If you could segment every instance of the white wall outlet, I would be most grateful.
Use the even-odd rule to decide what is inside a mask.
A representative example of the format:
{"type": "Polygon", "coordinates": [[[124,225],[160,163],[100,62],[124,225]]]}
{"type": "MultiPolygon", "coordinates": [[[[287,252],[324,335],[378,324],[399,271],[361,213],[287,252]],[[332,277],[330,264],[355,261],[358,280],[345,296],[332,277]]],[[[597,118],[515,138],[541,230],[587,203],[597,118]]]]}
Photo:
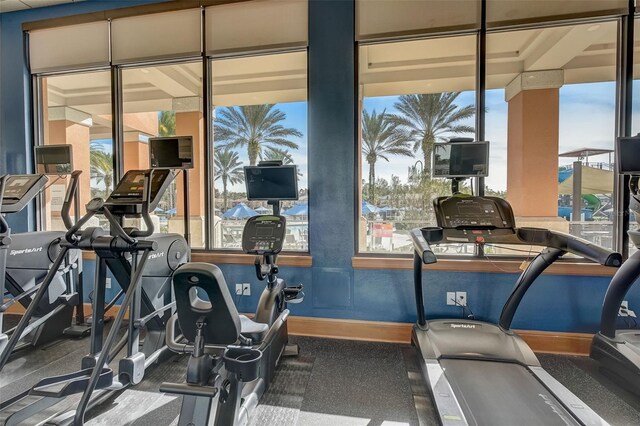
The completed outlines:
{"type": "Polygon", "coordinates": [[[106,288],[109,289],[111,288],[111,278],[107,277],[106,280],[106,288]]]}
{"type": "Polygon", "coordinates": [[[459,306],[467,306],[467,292],[457,291],[455,294],[456,305],[459,306]]]}
{"type": "Polygon", "coordinates": [[[455,305],[456,296],[456,292],[447,292],[446,295],[446,304],[449,305],[455,305]]]}
{"type": "Polygon", "coordinates": [[[241,296],[250,296],[251,294],[250,283],[237,283],[236,286],[236,295],[241,296]]]}

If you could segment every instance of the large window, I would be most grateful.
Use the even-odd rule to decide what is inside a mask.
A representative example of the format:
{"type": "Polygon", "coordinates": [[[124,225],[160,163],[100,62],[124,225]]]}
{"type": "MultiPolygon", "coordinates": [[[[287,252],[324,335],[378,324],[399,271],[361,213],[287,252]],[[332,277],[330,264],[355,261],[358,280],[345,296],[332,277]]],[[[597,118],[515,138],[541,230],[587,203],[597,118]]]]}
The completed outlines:
{"type": "Polygon", "coordinates": [[[486,194],[504,195],[513,206],[518,225],[545,227],[569,233],[612,249],[614,203],[613,198],[614,170],[612,162],[615,137],[615,94],[617,21],[494,33],[487,35],[486,139],[491,141],[490,177],[486,179],[486,194]]]}
{"type": "MultiPolygon", "coordinates": [[[[189,198],[188,215],[190,226],[190,245],[197,248],[205,247],[205,191],[210,190],[204,186],[205,161],[204,156],[203,114],[202,97],[202,62],[189,62],[177,64],[129,68],[122,70],[123,106],[123,130],[124,134],[123,147],[124,171],[135,169],[145,169],[150,166],[148,141],[150,137],[165,136],[192,136],[194,146],[194,168],[188,171],[189,185],[189,198]]],[[[166,191],[153,216],[155,226],[159,232],[174,232],[183,234],[185,230],[184,181],[184,171],[181,172],[166,191]]]]}
{"type": "MultiPolygon", "coordinates": [[[[412,249],[409,231],[413,228],[435,223],[432,206],[433,198],[451,193],[450,181],[431,178],[431,155],[433,144],[458,136],[475,137],[475,96],[476,36],[426,39],[402,42],[361,45],[359,49],[359,87],[361,167],[359,238],[359,252],[394,253],[409,253],[412,249]]],[[[462,244],[458,247],[441,248],[452,254],[462,253],[473,254],[473,246],[462,244]]]]}
{"type": "MultiPolygon", "coordinates": [[[[45,145],[62,144],[72,144],[74,169],[82,171],[79,183],[80,215],[86,214],[85,204],[94,197],[103,197],[110,192],[114,181],[111,103],[111,80],[109,71],[100,71],[39,77],[41,92],[42,140],[45,145]]],[[[50,230],[66,230],[60,216],[63,199],[69,180],[68,176],[51,176],[43,198],[42,219],[44,228],[50,230]]],[[[107,226],[105,221],[100,222],[99,218],[92,218],[91,224],[107,226]]]]}
{"type": "Polygon", "coordinates": [[[213,80],[212,85],[214,157],[213,162],[214,175],[213,180],[215,213],[212,219],[214,248],[237,249],[241,246],[241,234],[247,218],[257,214],[270,212],[271,208],[266,201],[247,201],[243,171],[244,166],[255,165],[262,160],[282,160],[283,164],[297,164],[299,174],[299,200],[282,202],[281,211],[287,218],[287,232],[284,249],[294,251],[308,251],[308,226],[309,214],[307,190],[307,56],[305,51],[289,53],[212,60],[213,80]]]}

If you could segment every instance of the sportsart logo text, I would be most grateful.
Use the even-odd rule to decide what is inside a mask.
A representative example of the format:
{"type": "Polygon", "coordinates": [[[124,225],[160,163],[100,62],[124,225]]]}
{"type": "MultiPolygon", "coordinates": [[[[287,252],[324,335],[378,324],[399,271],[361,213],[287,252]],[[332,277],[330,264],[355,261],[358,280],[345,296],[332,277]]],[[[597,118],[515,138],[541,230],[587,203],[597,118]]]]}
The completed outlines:
{"type": "Polygon", "coordinates": [[[165,253],[163,252],[159,252],[161,253],[154,253],[149,256],[149,260],[151,260],[163,257],[165,256],[165,253]]]}
{"type": "Polygon", "coordinates": [[[451,328],[458,329],[458,328],[471,329],[475,329],[476,327],[476,325],[472,324],[452,324],[454,323],[450,324],[451,328]]]}
{"type": "Polygon", "coordinates": [[[18,250],[11,250],[9,254],[11,256],[12,256],[35,253],[43,251],[43,247],[38,247],[34,248],[29,248],[18,250]]]}

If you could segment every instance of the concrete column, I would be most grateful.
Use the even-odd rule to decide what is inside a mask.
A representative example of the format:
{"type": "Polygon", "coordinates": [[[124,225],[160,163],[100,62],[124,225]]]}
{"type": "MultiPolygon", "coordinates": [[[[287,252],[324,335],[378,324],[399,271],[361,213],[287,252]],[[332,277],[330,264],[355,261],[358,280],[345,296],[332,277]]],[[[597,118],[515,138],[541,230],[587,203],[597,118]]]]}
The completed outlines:
{"type": "Polygon", "coordinates": [[[521,74],[506,87],[505,94],[508,103],[507,198],[513,208],[519,226],[539,226],[568,231],[568,223],[557,216],[558,182],[559,112],[559,89],[563,82],[562,70],[527,72],[521,74]]]}
{"type": "MultiPolygon", "coordinates": [[[[194,147],[194,167],[188,171],[189,181],[189,211],[191,246],[196,247],[204,247],[205,231],[205,191],[213,192],[213,183],[205,182],[205,166],[204,157],[205,137],[203,127],[203,116],[200,98],[180,98],[174,99],[174,111],[176,111],[176,136],[192,136],[194,147]]],[[[185,212],[183,203],[184,197],[183,176],[179,175],[176,182],[177,194],[177,214],[169,220],[169,232],[183,233],[185,212]]]]}
{"type": "MultiPolygon", "coordinates": [[[[80,198],[80,214],[86,213],[85,206],[91,198],[90,173],[90,129],[93,123],[91,115],[68,107],[50,107],[46,113],[48,117],[45,136],[45,144],[49,145],[58,144],[72,144],[74,169],[82,171],[79,184],[80,198]]],[[[58,181],[45,192],[45,224],[47,230],[66,230],[60,218],[61,198],[64,194],[68,183],[68,179],[58,181]]]]}

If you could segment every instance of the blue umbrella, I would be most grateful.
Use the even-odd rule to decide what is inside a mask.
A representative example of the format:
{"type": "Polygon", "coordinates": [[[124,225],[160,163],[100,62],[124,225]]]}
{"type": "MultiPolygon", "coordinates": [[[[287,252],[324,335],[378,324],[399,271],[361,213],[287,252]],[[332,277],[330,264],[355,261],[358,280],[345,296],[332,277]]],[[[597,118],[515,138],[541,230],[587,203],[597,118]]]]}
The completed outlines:
{"type": "Polygon", "coordinates": [[[177,209],[176,208],[172,208],[167,210],[164,212],[170,215],[175,215],[177,213],[177,209]]]}
{"type": "Polygon", "coordinates": [[[255,211],[260,214],[264,214],[270,212],[271,210],[265,207],[261,206],[257,208],[256,207],[255,211]]]}
{"type": "Polygon", "coordinates": [[[362,214],[367,215],[367,214],[378,213],[381,209],[377,207],[366,201],[362,201],[362,214]]]}
{"type": "Polygon", "coordinates": [[[288,216],[308,216],[308,203],[304,203],[302,204],[298,204],[284,211],[282,214],[288,216]]]}
{"type": "Polygon", "coordinates": [[[250,208],[244,203],[240,203],[235,206],[227,211],[222,215],[223,219],[243,219],[259,215],[256,211],[250,208]]]}
{"type": "Polygon", "coordinates": [[[154,209],[154,213],[164,213],[164,210],[160,209],[162,208],[157,207],[154,209]]]}

